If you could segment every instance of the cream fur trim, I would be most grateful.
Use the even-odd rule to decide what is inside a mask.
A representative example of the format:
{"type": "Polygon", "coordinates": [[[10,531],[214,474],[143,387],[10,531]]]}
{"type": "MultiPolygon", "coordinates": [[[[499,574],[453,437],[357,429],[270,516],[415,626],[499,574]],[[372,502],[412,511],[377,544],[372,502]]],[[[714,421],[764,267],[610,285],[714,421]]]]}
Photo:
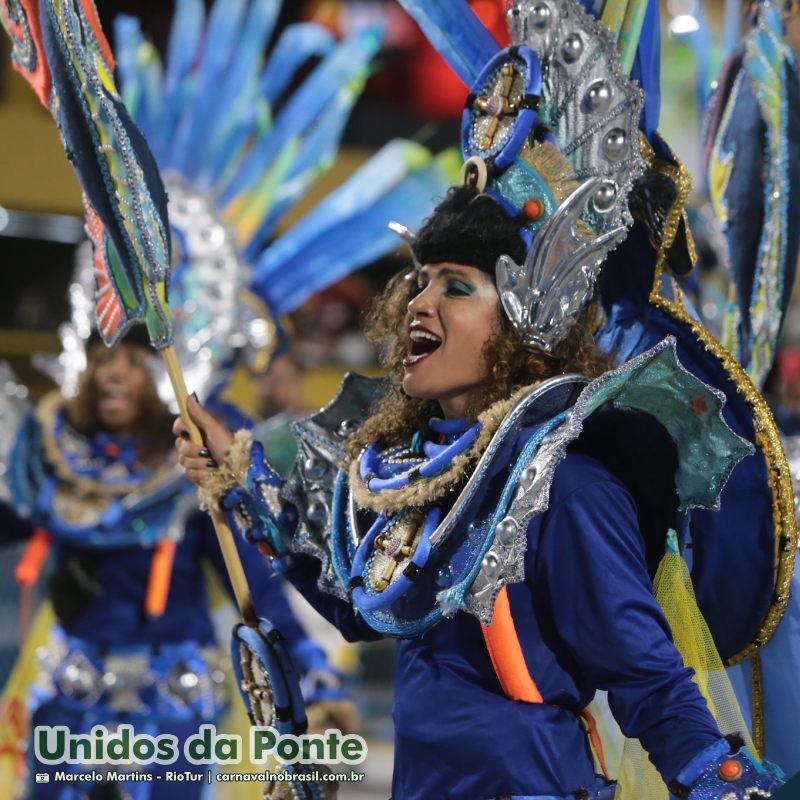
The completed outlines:
{"type": "Polygon", "coordinates": [[[198,490],[202,510],[219,507],[219,502],[234,486],[239,485],[247,489],[247,478],[251,461],[252,431],[245,429],[241,429],[235,433],[233,442],[230,447],[223,463],[216,470],[212,470],[209,477],[198,490]]]}
{"type": "Polygon", "coordinates": [[[360,457],[352,460],[349,467],[349,485],[357,506],[378,512],[394,513],[412,507],[423,507],[441,498],[461,482],[469,465],[481,456],[505,417],[521,398],[527,395],[536,384],[532,384],[518,390],[508,399],[497,401],[479,415],[478,419],[483,425],[481,432],[471,447],[463,453],[455,457],[448,468],[434,478],[416,481],[403,488],[372,492],[359,475],[360,457]]]}

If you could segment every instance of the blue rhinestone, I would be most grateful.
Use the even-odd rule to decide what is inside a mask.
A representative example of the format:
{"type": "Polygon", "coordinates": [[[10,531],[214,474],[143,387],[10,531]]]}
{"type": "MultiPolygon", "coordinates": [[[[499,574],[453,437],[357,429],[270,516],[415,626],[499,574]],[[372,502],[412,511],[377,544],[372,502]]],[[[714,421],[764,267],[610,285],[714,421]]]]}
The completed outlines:
{"type": "Polygon", "coordinates": [[[439,569],[436,578],[436,582],[438,586],[443,587],[448,586],[450,582],[451,574],[450,566],[446,566],[439,569]]]}
{"type": "Polygon", "coordinates": [[[483,538],[484,530],[482,524],[476,521],[472,521],[468,526],[467,533],[469,542],[474,545],[479,543],[483,538]]]}

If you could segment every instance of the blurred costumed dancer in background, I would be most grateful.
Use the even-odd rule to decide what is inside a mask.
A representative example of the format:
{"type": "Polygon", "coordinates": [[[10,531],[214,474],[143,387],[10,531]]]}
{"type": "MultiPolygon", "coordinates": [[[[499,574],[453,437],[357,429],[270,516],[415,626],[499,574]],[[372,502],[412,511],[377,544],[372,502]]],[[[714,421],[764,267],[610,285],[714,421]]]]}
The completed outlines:
{"type": "MultiPolygon", "coordinates": [[[[761,389],[776,357],[782,320],[793,290],[800,231],[794,222],[800,214],[800,91],[795,54],[785,40],[785,24],[797,5],[793,3],[752,3],[749,9],[748,28],[744,40],[723,66],[715,94],[709,103],[704,140],[706,187],[719,228],[717,256],[730,281],[721,341],[744,367],[755,386],[761,389]]],[[[780,624],[771,624],[760,642],[764,649],[754,648],[729,671],[760,751],[780,764],[789,775],[800,771],[800,745],[797,734],[800,699],[792,678],[800,661],[800,582],[796,569],[790,583],[785,575],[776,593],[790,600],[780,624]]],[[[783,439],[796,492],[799,487],[797,436],[783,439]]],[[[793,433],[781,425],[783,414],[775,414],[782,433],[793,433]]],[[[786,358],[777,368],[786,372],[786,358]]]]}
{"type": "MultiPolygon", "coordinates": [[[[422,218],[434,194],[448,181],[448,158],[434,161],[422,147],[401,141],[388,146],[327,201],[328,205],[267,248],[277,224],[331,161],[380,36],[376,29],[361,32],[339,45],[318,25],[293,25],[278,40],[266,65],[261,57],[280,8],[278,0],[215,4],[207,20],[202,2],[179,1],[165,68],[132,19],[118,19],[118,67],[129,110],[150,141],[170,193],[174,269],[168,279],[178,348],[192,365],[187,375],[192,386],[226,415],[243,421],[224,393],[237,360],[263,370],[286,338],[277,320],[318,290],[395,247],[394,238],[375,222],[399,202],[422,218]],[[270,109],[310,57],[320,61],[272,120],[270,109]],[[346,223],[353,217],[383,234],[359,247],[346,223]]],[[[163,402],[165,378],[141,342],[125,339],[109,353],[87,343],[94,314],[104,340],[117,340],[136,316],[128,306],[136,278],[120,272],[107,219],[98,218],[87,198],[88,227],[95,249],[93,262],[79,267],[71,292],[73,318],[60,329],[65,352],[45,365],[66,396],[48,398],[0,454],[12,481],[5,498],[42,528],[25,558],[27,572],[43,559],[44,542],[53,541],[56,569],[51,586],[58,625],[44,670],[45,683],[33,698],[34,724],[66,724],[75,733],[125,720],[144,732],[195,733],[199,723],[217,720],[222,707],[220,663],[210,649],[213,639],[201,563],[206,555],[222,574],[223,564],[209,524],[164,447],[171,445],[163,402]]],[[[95,185],[94,206],[103,207],[106,184],[91,183],[97,170],[107,176],[129,241],[144,242],[167,229],[165,215],[133,231],[126,213],[128,192],[159,195],[155,165],[110,83],[111,56],[88,3],[34,6],[12,2],[3,5],[3,20],[15,43],[15,64],[33,83],[55,115],[84,185],[95,185]],[[112,140],[122,124],[147,172],[128,168],[126,147],[81,148],[81,134],[112,140]],[[66,52],[90,77],[73,85],[69,70],[47,71],[66,52]]],[[[255,608],[278,623],[311,703],[326,703],[330,719],[345,723],[338,684],[322,650],[305,636],[284,600],[278,581],[246,548],[241,561],[256,586],[255,608]]],[[[140,800],[165,794],[199,797],[198,784],[167,786],[145,784],[96,787],[140,800]]],[[[31,526],[2,505],[8,538],[30,536],[31,526]]],[[[7,398],[2,412],[4,429],[12,434],[27,412],[7,398]]],[[[72,787],[34,783],[36,797],[67,797],[72,787]]]]}
{"type": "MultiPolygon", "coordinates": [[[[394,798],[734,798],[767,797],[782,784],[780,769],[759,758],[722,667],[759,653],[786,610],[797,540],[790,476],[772,416],[744,368],[697,321],[674,278],[690,271],[695,257],[684,211],[692,182],[659,136],[658,4],[606,2],[595,16],[573,0],[525,0],[508,4],[512,47],[501,49],[464,3],[403,3],[470,88],[462,129],[463,179],[415,235],[399,228],[411,244],[414,265],[380,299],[369,332],[386,341],[390,378],[380,383],[349,377],[331,405],[296,428],[300,450],[294,471],[284,483],[245,431],[233,437],[195,402],[189,407],[220,467],[211,469],[193,442],[177,440],[181,462],[208,502],[241,509],[236,520],[250,539],[261,540],[296,587],[351,639],[398,636],[394,798]],[[600,688],[627,738],[622,759],[606,759],[588,704],[600,688]]],[[[764,263],[759,308],[778,329],[793,275],[793,258],[764,263]]],[[[239,669],[248,674],[268,661],[262,646],[241,637],[239,669]]],[[[258,718],[270,715],[269,706],[252,689],[245,698],[258,718]]]]}
{"type": "MultiPolygon", "coordinates": [[[[10,501],[23,518],[15,518],[5,504],[4,543],[32,536],[30,520],[38,526],[20,567],[26,571],[43,558],[42,548],[52,548],[54,567],[48,581],[48,595],[56,621],[48,643],[37,652],[41,673],[29,696],[30,730],[39,725],[64,725],[74,734],[88,734],[96,724],[113,729],[122,721],[149,735],[174,734],[182,741],[203,723],[219,723],[228,702],[226,682],[227,661],[216,644],[203,565],[208,562],[230,590],[221,553],[207,515],[201,513],[165,444],[171,415],[156,393],[151,374],[155,357],[147,342],[128,337],[110,351],[97,341],[89,348],[87,369],[80,376],[78,393],[68,400],[56,391],[11,430],[17,435],[8,461],[10,501]],[[176,543],[168,564],[162,542],[176,543]]],[[[281,622],[291,648],[302,656],[314,648],[324,663],[324,654],[308,639],[287,604],[279,580],[270,580],[262,561],[242,550],[243,564],[261,593],[256,598],[257,607],[281,622]]],[[[128,786],[111,782],[95,789],[83,787],[88,796],[147,798],[165,796],[200,797],[199,784],[128,786]]],[[[75,789],[53,780],[53,773],[66,767],[39,763],[30,749],[30,797],[65,798],[75,789]],[[33,773],[50,773],[50,783],[33,782],[33,773]]],[[[192,769],[192,765],[182,758],[168,769],[192,769]]],[[[163,774],[167,765],[152,769],[163,774]]],[[[13,423],[6,412],[3,423],[13,423]]]]}

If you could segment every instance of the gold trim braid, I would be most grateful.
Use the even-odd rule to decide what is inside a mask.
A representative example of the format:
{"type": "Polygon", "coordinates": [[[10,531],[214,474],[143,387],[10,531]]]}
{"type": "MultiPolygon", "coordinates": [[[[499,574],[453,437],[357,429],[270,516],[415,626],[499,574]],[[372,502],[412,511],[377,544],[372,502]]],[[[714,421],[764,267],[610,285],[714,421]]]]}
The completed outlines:
{"type": "Polygon", "coordinates": [[[751,673],[752,691],[751,704],[752,726],[752,736],[754,745],[758,754],[764,754],[764,726],[763,693],[762,671],[760,655],[758,653],[754,653],[751,660],[751,673]]]}

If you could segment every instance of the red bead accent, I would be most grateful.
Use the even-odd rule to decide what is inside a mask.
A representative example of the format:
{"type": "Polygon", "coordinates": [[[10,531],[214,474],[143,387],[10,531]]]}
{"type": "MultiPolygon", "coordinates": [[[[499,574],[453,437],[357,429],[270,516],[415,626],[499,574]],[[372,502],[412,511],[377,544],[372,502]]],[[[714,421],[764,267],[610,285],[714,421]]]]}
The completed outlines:
{"type": "Polygon", "coordinates": [[[704,413],[708,412],[708,405],[705,397],[700,395],[692,402],[691,407],[693,412],[697,417],[704,413]]]}
{"type": "Polygon", "coordinates": [[[264,542],[258,544],[258,549],[262,555],[268,558],[273,558],[275,555],[274,551],[270,548],[268,544],[264,542]]]}
{"type": "Polygon", "coordinates": [[[723,761],[719,768],[719,776],[726,781],[734,781],[739,779],[743,772],[743,767],[739,761],[732,759],[723,761]]]}
{"type": "Polygon", "coordinates": [[[121,450],[118,444],[110,442],[105,445],[105,455],[109,458],[115,459],[119,457],[121,450]]]}
{"type": "Polygon", "coordinates": [[[534,220],[538,220],[544,212],[544,206],[541,200],[537,198],[530,198],[525,204],[523,208],[523,212],[527,218],[534,220]]]}

